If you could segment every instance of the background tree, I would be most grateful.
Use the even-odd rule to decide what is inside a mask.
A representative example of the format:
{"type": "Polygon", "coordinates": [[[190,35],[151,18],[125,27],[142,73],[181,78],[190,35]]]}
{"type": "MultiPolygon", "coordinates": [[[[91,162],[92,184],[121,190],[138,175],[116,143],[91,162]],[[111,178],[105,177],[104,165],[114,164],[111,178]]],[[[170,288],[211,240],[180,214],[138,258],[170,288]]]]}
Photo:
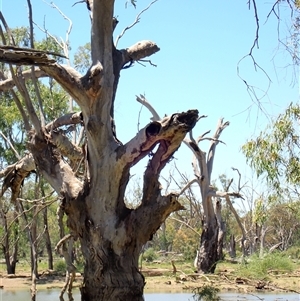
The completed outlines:
{"type": "MultiPolygon", "coordinates": [[[[33,284],[32,289],[32,300],[35,300],[35,285],[38,274],[38,262],[39,244],[44,238],[46,241],[49,268],[53,269],[52,249],[48,225],[47,205],[52,203],[52,200],[47,200],[49,189],[49,185],[43,181],[42,176],[35,177],[36,183],[33,182],[34,177],[30,177],[30,171],[27,170],[24,174],[18,174],[18,170],[22,165],[22,157],[27,151],[25,146],[27,137],[24,132],[24,125],[22,122],[22,114],[26,114],[22,106],[26,106],[22,97],[22,93],[13,88],[13,79],[9,77],[11,70],[7,65],[2,64],[1,76],[2,80],[2,89],[0,106],[3,113],[0,118],[1,137],[0,138],[0,149],[3,167],[0,178],[4,177],[2,187],[1,196],[5,193],[10,194],[11,201],[10,208],[16,212],[14,222],[18,223],[20,218],[23,220],[22,227],[26,233],[30,248],[31,267],[33,284]],[[15,181],[14,188],[9,193],[7,189],[11,186],[10,181],[15,181]],[[29,177],[26,185],[23,185],[24,178],[29,177]],[[43,214],[43,224],[40,219],[41,211],[43,214]]],[[[25,81],[29,76],[34,80],[28,81],[26,86],[27,92],[26,97],[32,101],[32,108],[40,113],[41,123],[45,124],[45,120],[51,120],[55,117],[66,112],[68,105],[65,93],[60,89],[56,83],[50,81],[48,86],[43,82],[38,83],[34,77],[44,77],[46,73],[39,71],[33,74],[27,66],[23,72],[25,81]],[[42,99],[48,104],[44,108],[42,105],[42,99]]],[[[22,27],[14,29],[6,34],[2,32],[4,41],[14,38],[14,44],[19,47],[29,46],[31,42],[30,32],[29,28],[22,27]]],[[[47,39],[35,43],[37,48],[60,53],[60,48],[53,38],[47,39]]],[[[12,261],[13,268],[17,259],[17,246],[15,243],[14,253],[9,257],[12,261]]],[[[5,227],[6,231],[3,237],[6,245],[10,234],[9,228],[5,227]]],[[[10,225],[13,229],[17,229],[14,225],[10,225]]],[[[31,161],[30,168],[34,166],[31,161]]],[[[37,170],[35,173],[39,174],[37,170]]],[[[6,246],[6,253],[8,249],[6,246]]]]}
{"type": "MultiPolygon", "coordinates": [[[[202,224],[202,230],[199,251],[197,254],[197,268],[199,272],[209,273],[213,273],[215,270],[217,262],[223,258],[223,239],[225,232],[221,214],[221,205],[220,198],[232,196],[241,197],[240,192],[217,191],[217,189],[211,185],[212,179],[211,180],[214,159],[215,157],[216,147],[220,141],[220,136],[222,132],[229,124],[229,122],[224,122],[222,117],[219,121],[214,135],[210,138],[205,137],[209,132],[209,131],[200,136],[195,140],[192,134],[192,130],[189,134],[189,138],[184,139],[185,144],[191,149],[194,155],[192,162],[193,170],[195,177],[193,180],[187,182],[186,184],[179,193],[180,195],[193,184],[197,184],[200,189],[201,201],[203,213],[201,222],[202,224]],[[201,150],[198,144],[204,140],[209,140],[210,145],[207,157],[205,152],[201,150]]],[[[160,119],[159,115],[149,102],[143,96],[137,97],[137,101],[147,107],[152,114],[152,120],[158,120],[160,119]]],[[[201,115],[200,119],[206,117],[201,115]]]]}
{"type": "Polygon", "coordinates": [[[300,108],[298,104],[290,104],[284,113],[280,114],[257,138],[251,139],[243,145],[242,149],[250,166],[256,171],[258,177],[264,176],[268,184],[278,193],[282,196],[287,192],[298,196],[299,185],[300,181],[299,172],[300,168],[299,145],[299,126],[298,122],[300,115],[300,108]]]}
{"type": "Polygon", "coordinates": [[[194,174],[196,178],[188,183],[188,185],[195,183],[199,186],[202,202],[203,213],[202,226],[202,231],[201,235],[197,267],[199,272],[209,273],[213,273],[215,270],[217,262],[222,258],[222,253],[224,230],[222,226],[221,213],[221,203],[219,198],[232,195],[240,198],[240,193],[236,193],[217,191],[212,185],[212,174],[214,158],[215,158],[216,147],[220,141],[220,136],[222,132],[229,124],[229,122],[225,122],[220,118],[215,132],[211,138],[204,137],[210,132],[207,132],[196,139],[190,133],[190,139],[186,138],[185,142],[193,152],[194,156],[192,163],[194,174]],[[199,143],[206,139],[210,140],[210,146],[207,154],[199,147],[199,143]]]}
{"type": "Polygon", "coordinates": [[[267,224],[269,228],[269,231],[266,237],[266,246],[268,246],[269,250],[273,250],[276,248],[281,251],[285,251],[292,246],[296,246],[299,245],[300,215],[300,205],[299,201],[292,202],[281,204],[276,204],[268,210],[268,217],[267,224]]]}
{"type": "MultiPolygon", "coordinates": [[[[264,200],[264,204],[269,204],[268,213],[264,212],[268,217],[265,224],[270,225],[270,230],[273,234],[273,238],[266,237],[267,242],[273,241],[273,245],[277,245],[283,249],[287,247],[289,239],[296,229],[298,224],[296,221],[295,226],[290,228],[291,232],[284,230],[283,224],[281,218],[277,219],[276,226],[273,223],[273,219],[269,219],[271,215],[273,216],[275,208],[284,208],[297,205],[299,201],[299,185],[300,181],[299,174],[300,167],[299,146],[299,124],[300,108],[298,104],[291,103],[284,112],[274,119],[266,129],[260,133],[258,137],[250,140],[243,145],[242,149],[251,167],[255,170],[258,177],[266,180],[265,185],[269,186],[273,192],[269,194],[267,199],[264,200]],[[273,229],[277,229],[276,233],[281,235],[286,234],[280,238],[276,234],[277,238],[274,242],[274,235],[273,229]]],[[[285,216],[289,216],[292,220],[291,210],[287,210],[285,216]]]]}

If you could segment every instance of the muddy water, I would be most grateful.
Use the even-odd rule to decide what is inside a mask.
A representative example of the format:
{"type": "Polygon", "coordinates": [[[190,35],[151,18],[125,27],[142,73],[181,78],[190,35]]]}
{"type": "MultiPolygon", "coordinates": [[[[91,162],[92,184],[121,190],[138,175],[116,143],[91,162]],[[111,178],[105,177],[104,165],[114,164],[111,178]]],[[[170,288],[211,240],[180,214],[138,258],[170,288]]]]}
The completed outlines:
{"type": "MultiPolygon", "coordinates": [[[[260,300],[267,301],[300,301],[300,295],[296,294],[256,294],[249,295],[229,293],[219,295],[223,301],[256,301],[260,300]]],[[[145,293],[145,301],[193,301],[193,293],[145,293]]],[[[30,293],[27,291],[10,291],[0,290],[0,301],[21,301],[30,300],[30,293]]],[[[39,291],[37,294],[37,301],[59,301],[59,291],[54,289],[52,290],[39,291]]],[[[78,291],[73,293],[74,301],[80,301],[80,295],[78,291]]],[[[66,301],[68,300],[67,295],[64,300],[66,301]]]]}

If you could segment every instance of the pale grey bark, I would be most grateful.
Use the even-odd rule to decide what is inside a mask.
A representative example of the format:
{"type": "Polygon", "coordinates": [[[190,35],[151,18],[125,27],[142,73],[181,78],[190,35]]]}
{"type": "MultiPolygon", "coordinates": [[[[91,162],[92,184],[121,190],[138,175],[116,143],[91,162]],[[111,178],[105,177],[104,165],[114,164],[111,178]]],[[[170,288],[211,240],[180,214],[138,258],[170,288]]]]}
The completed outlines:
{"type": "MultiPolygon", "coordinates": [[[[18,64],[35,65],[57,81],[61,86],[77,103],[81,110],[81,115],[68,117],[69,122],[80,122],[85,129],[86,143],[81,150],[69,141],[60,129],[60,122],[67,123],[60,118],[47,126],[43,126],[32,107],[25,88],[24,82],[20,84],[14,76],[14,81],[18,90],[23,88],[22,95],[26,103],[24,122],[27,117],[34,128],[28,132],[28,148],[35,164],[45,179],[62,198],[62,211],[68,216],[67,223],[72,237],[80,241],[85,261],[84,280],[81,291],[83,300],[95,301],[124,300],[143,301],[144,278],[138,270],[138,257],[142,247],[154,234],[170,213],[183,208],[178,199],[178,194],[172,193],[164,195],[158,179],[160,173],[180,146],[185,136],[194,126],[198,120],[198,110],[193,110],[174,114],[151,122],[138,132],[134,138],[123,144],[117,139],[113,126],[114,101],[120,73],[127,63],[131,64],[153,54],[159,50],[156,44],[150,41],[141,41],[126,49],[117,50],[111,41],[114,28],[113,12],[114,0],[94,1],[88,1],[92,16],[91,57],[92,64],[86,74],[82,75],[69,66],[62,65],[48,58],[46,53],[30,49],[14,49],[8,53],[6,47],[0,47],[0,61],[18,64]],[[149,154],[151,154],[144,176],[141,204],[135,209],[127,208],[124,200],[125,190],[130,177],[130,168],[149,154]],[[81,158],[78,163],[86,171],[79,177],[76,171],[79,165],[70,163],[81,158]]],[[[10,186],[18,194],[18,186],[10,182],[10,186]]]]}
{"type": "MultiPolygon", "coordinates": [[[[14,88],[15,87],[15,83],[13,78],[2,79],[4,78],[2,76],[0,88],[0,92],[5,92],[10,90],[14,88]]],[[[17,77],[23,76],[21,77],[23,77],[25,81],[29,79],[32,79],[32,71],[30,70],[25,70],[21,75],[17,75],[17,77]]],[[[49,76],[45,72],[38,68],[37,67],[34,71],[35,77],[39,78],[49,76]]]]}
{"type": "Polygon", "coordinates": [[[229,196],[241,197],[240,192],[218,191],[211,185],[211,178],[216,149],[217,146],[220,142],[220,136],[223,131],[229,124],[229,122],[225,122],[220,118],[215,131],[211,138],[206,138],[207,132],[195,139],[194,138],[191,131],[190,133],[190,137],[185,139],[185,142],[192,151],[194,155],[192,162],[195,178],[190,183],[198,182],[202,200],[203,215],[202,226],[203,224],[198,259],[198,272],[213,273],[216,267],[216,265],[222,255],[224,230],[220,214],[220,206],[214,207],[213,200],[215,198],[225,198],[229,203],[230,201],[229,196]],[[208,153],[205,152],[200,149],[199,144],[202,140],[207,140],[211,141],[208,153]]]}

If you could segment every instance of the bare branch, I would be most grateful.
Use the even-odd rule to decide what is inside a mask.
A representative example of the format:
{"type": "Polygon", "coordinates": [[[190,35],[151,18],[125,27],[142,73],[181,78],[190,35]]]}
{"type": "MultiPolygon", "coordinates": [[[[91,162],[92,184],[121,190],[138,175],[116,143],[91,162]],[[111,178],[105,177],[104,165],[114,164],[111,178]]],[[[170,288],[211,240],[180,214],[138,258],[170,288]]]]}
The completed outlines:
{"type": "Polygon", "coordinates": [[[48,57],[47,55],[51,55],[66,58],[65,56],[60,54],[48,51],[38,50],[30,48],[25,48],[8,45],[1,45],[0,50],[0,61],[2,62],[14,64],[19,65],[39,65],[50,64],[55,62],[55,60],[48,57]]]}
{"type": "Polygon", "coordinates": [[[0,135],[5,139],[15,154],[19,161],[21,158],[21,157],[17,151],[12,144],[3,133],[4,132],[0,131],[0,135]]]}
{"type": "Polygon", "coordinates": [[[155,109],[153,107],[147,100],[144,95],[140,94],[140,96],[137,96],[136,94],[136,100],[143,105],[149,110],[153,117],[150,119],[153,121],[157,121],[161,120],[160,116],[159,115],[155,109]]]}
{"type": "MultiPolygon", "coordinates": [[[[27,209],[20,212],[20,210],[18,210],[18,214],[11,220],[11,222],[7,228],[9,230],[20,217],[36,208],[36,207],[40,205],[39,203],[34,203],[33,206],[32,206],[27,209]]],[[[57,202],[57,199],[52,200],[47,202],[42,201],[42,205],[43,205],[38,211],[33,214],[33,217],[35,217],[39,212],[43,210],[47,207],[51,205],[55,202],[57,202]]],[[[19,202],[25,202],[32,203],[28,200],[22,199],[20,198],[15,199],[19,202]]],[[[25,226],[27,230],[29,228],[30,228],[31,225],[32,224],[27,222],[25,226]]],[[[2,243],[5,238],[5,236],[0,240],[0,244],[2,243]]],[[[50,196],[52,194],[51,192],[50,196]]]]}
{"type": "Polygon", "coordinates": [[[87,93],[85,86],[85,78],[81,74],[71,67],[66,65],[62,65],[55,63],[56,64],[44,65],[40,68],[45,71],[49,76],[54,78],[76,101],[79,105],[85,107],[89,102],[88,98],[86,93],[87,93]]]}
{"type": "Polygon", "coordinates": [[[211,132],[210,130],[208,131],[207,131],[201,135],[196,139],[197,143],[197,145],[200,141],[204,140],[204,136],[205,136],[211,132]]]}
{"type": "Polygon", "coordinates": [[[59,150],[61,154],[65,157],[67,157],[74,165],[74,163],[82,160],[83,158],[83,153],[82,148],[79,147],[73,144],[64,134],[62,130],[58,131],[52,131],[51,133],[51,137],[53,142],[59,150]]]}
{"type": "Polygon", "coordinates": [[[270,11],[267,16],[267,19],[269,19],[269,18],[273,12],[274,14],[279,21],[279,16],[275,10],[275,7],[279,5],[277,4],[280,4],[281,0],[277,0],[273,5],[270,11]]]}
{"type": "Polygon", "coordinates": [[[259,47],[258,41],[259,39],[259,29],[260,27],[258,14],[256,5],[256,1],[254,0],[248,0],[249,8],[250,8],[250,1],[251,1],[253,5],[255,18],[256,24],[256,33],[254,41],[252,47],[251,47],[249,55],[252,56],[253,49],[254,49],[256,45],[258,49],[259,47]]]}
{"type": "Polygon", "coordinates": [[[19,190],[24,179],[25,178],[36,168],[35,163],[31,154],[26,154],[23,158],[14,164],[7,167],[0,173],[0,177],[5,177],[2,184],[2,190],[0,194],[0,198],[8,188],[12,189],[12,198],[13,202],[17,197],[19,193],[19,190]]]}
{"type": "Polygon", "coordinates": [[[144,203],[135,210],[129,217],[132,221],[130,219],[129,223],[134,221],[136,224],[136,231],[143,231],[143,235],[139,236],[146,240],[142,243],[145,243],[153,236],[157,229],[165,220],[171,213],[177,211],[185,209],[178,200],[178,195],[173,193],[163,196],[157,193],[156,188],[153,192],[151,200],[152,200],[151,206],[149,209],[149,202],[144,203]],[[139,223],[146,223],[147,227],[146,229],[140,226],[139,227],[139,223]],[[151,211],[148,210],[151,209],[151,211]]]}
{"type": "Polygon", "coordinates": [[[67,58],[69,61],[68,56],[69,58],[69,52],[68,48],[69,42],[69,36],[72,30],[72,26],[73,26],[72,20],[65,15],[52,1],[50,5],[50,6],[58,11],[63,18],[69,22],[69,26],[66,32],[66,42],[62,41],[62,47],[64,52],[65,58],[67,58]]]}
{"type": "Polygon", "coordinates": [[[82,114],[81,112],[77,112],[75,113],[70,113],[62,116],[47,124],[46,129],[47,130],[54,130],[58,128],[59,127],[68,125],[73,124],[78,124],[82,123],[82,114]]]}
{"type": "Polygon", "coordinates": [[[201,234],[195,230],[195,229],[185,222],[176,218],[172,217],[169,218],[172,220],[174,220],[181,223],[191,230],[200,237],[201,237],[201,234]]]}
{"type": "Polygon", "coordinates": [[[147,60],[141,59],[137,61],[137,63],[145,67],[147,66],[144,64],[141,63],[143,62],[148,63],[152,66],[157,67],[157,65],[151,62],[153,61],[149,60],[147,60]]]}
{"type": "Polygon", "coordinates": [[[0,178],[2,178],[8,175],[8,173],[10,173],[14,168],[16,163],[11,165],[6,166],[6,168],[5,168],[0,171],[0,178]]]}
{"type": "MultiPolygon", "coordinates": [[[[0,92],[4,92],[12,89],[16,85],[13,78],[7,78],[7,79],[0,81],[0,92]]],[[[32,78],[31,70],[26,70],[21,73],[16,75],[17,78],[22,77],[25,81],[32,78]]],[[[38,68],[37,67],[34,71],[35,77],[38,78],[42,77],[46,77],[48,76],[47,73],[42,70],[38,68]]]]}
{"type": "Polygon", "coordinates": [[[55,251],[57,252],[60,246],[64,243],[71,238],[72,238],[72,234],[68,234],[66,235],[61,239],[59,241],[56,245],[55,247],[55,251]]]}
{"type": "MultiPolygon", "coordinates": [[[[41,131],[41,126],[30,98],[28,90],[26,86],[25,80],[21,77],[17,77],[13,68],[11,64],[14,61],[9,61],[9,66],[12,77],[18,89],[24,100],[28,115],[34,127],[39,135],[41,131]]],[[[0,50],[0,62],[1,60],[1,53],[4,54],[4,58],[7,57],[13,59],[15,58],[20,59],[20,55],[23,51],[24,48],[19,48],[15,47],[15,44],[12,34],[9,27],[6,22],[1,12],[0,13],[0,19],[4,25],[10,39],[10,44],[14,45],[14,46],[8,45],[10,46],[4,45],[6,44],[6,40],[4,36],[1,27],[1,32],[3,43],[4,44],[0,50]],[[16,49],[20,49],[20,53],[15,53],[15,51],[18,52],[16,49]],[[10,50],[13,49],[13,51],[10,50]],[[4,53],[3,51],[4,48],[4,53]]],[[[26,128],[29,126],[25,112],[21,109],[22,116],[24,120],[26,128]]],[[[19,98],[14,96],[17,106],[20,107],[19,98]]],[[[17,72],[22,72],[22,68],[17,68],[17,72]]],[[[29,56],[25,53],[26,62],[29,56]]],[[[35,52],[34,48],[32,52],[35,52]]]]}
{"type": "Polygon", "coordinates": [[[228,192],[211,190],[207,195],[211,197],[217,197],[226,198],[227,196],[229,197],[231,196],[236,198],[240,198],[244,199],[240,193],[236,192],[228,192]]]}
{"type": "Polygon", "coordinates": [[[195,124],[197,122],[198,114],[198,110],[189,110],[189,111],[172,115],[164,118],[160,121],[154,121],[149,124],[143,129],[131,140],[125,145],[120,147],[120,153],[123,148],[125,152],[122,156],[123,163],[130,164],[129,163],[133,165],[139,161],[149,153],[155,146],[160,141],[160,146],[150,164],[153,168],[153,172],[158,172],[162,166],[166,164],[172,154],[176,151],[185,135],[195,124]]]}
{"type": "MultiPolygon", "coordinates": [[[[80,105],[87,105],[88,101],[85,84],[86,84],[85,77],[82,77],[81,74],[74,69],[69,66],[63,66],[54,62],[56,61],[50,58],[45,54],[50,52],[41,51],[33,49],[21,48],[9,46],[0,46],[0,61],[12,64],[32,65],[36,65],[40,66],[42,70],[55,79],[80,105]],[[8,51],[9,47],[13,49],[13,51],[8,51]]],[[[23,92],[24,98],[26,101],[26,93],[24,85],[20,82],[18,89],[23,92]]],[[[97,74],[92,74],[98,78],[101,73],[97,72],[97,74]]],[[[14,75],[13,79],[16,83],[18,78],[14,75]]],[[[38,124],[34,124],[36,129],[38,124]]]]}
{"type": "Polygon", "coordinates": [[[182,194],[195,183],[198,183],[198,180],[196,179],[194,179],[190,181],[180,190],[181,191],[177,194],[180,195],[182,194]]]}
{"type": "MultiPolygon", "coordinates": [[[[51,192],[46,196],[40,197],[42,198],[30,200],[21,198],[17,198],[17,200],[23,203],[25,203],[25,202],[30,204],[45,205],[49,206],[49,205],[53,203],[53,200],[49,201],[50,202],[45,202],[46,199],[50,197],[50,196],[54,194],[55,191],[54,190],[51,192]]],[[[43,208],[44,209],[46,206],[43,207],[43,208]]],[[[56,199],[55,200],[56,202],[56,199]]]]}
{"type": "Polygon", "coordinates": [[[238,191],[241,191],[242,190],[241,183],[241,175],[240,171],[236,168],[232,167],[232,170],[237,172],[239,176],[238,185],[238,191]]]}
{"type": "Polygon", "coordinates": [[[147,40],[143,40],[131,46],[125,50],[122,50],[124,55],[124,63],[123,65],[132,60],[137,61],[149,56],[150,56],[159,51],[160,49],[154,42],[147,40]]]}
{"type": "Polygon", "coordinates": [[[155,0],[153,1],[144,9],[137,15],[135,20],[132,24],[128,26],[124,29],[123,29],[122,33],[118,36],[116,40],[115,45],[117,47],[119,40],[122,38],[126,31],[133,27],[138,23],[139,23],[141,15],[151,7],[154,3],[158,1],[159,0],[155,0]]]}
{"type": "Polygon", "coordinates": [[[228,126],[229,126],[229,122],[223,122],[223,118],[221,118],[218,123],[217,128],[214,134],[208,154],[207,163],[207,167],[209,179],[210,182],[210,180],[213,167],[213,163],[216,149],[216,147],[219,142],[219,138],[223,130],[228,126]]]}
{"type": "Polygon", "coordinates": [[[194,155],[194,156],[192,160],[192,165],[195,176],[200,179],[204,180],[208,180],[207,166],[206,161],[206,153],[202,151],[198,145],[190,132],[190,139],[184,138],[184,142],[190,149],[194,155]]]}

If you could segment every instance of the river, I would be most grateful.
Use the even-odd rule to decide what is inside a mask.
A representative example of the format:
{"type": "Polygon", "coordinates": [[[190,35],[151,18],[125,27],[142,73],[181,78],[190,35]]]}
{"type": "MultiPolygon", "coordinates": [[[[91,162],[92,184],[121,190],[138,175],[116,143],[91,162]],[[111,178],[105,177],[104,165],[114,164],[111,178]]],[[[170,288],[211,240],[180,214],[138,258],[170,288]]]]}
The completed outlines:
{"type": "MultiPolygon", "coordinates": [[[[222,301],[262,301],[300,301],[300,294],[283,293],[279,294],[261,293],[246,294],[227,293],[223,293],[218,295],[220,296],[222,301]]],[[[145,293],[145,301],[193,301],[193,293],[145,293]]],[[[29,291],[20,290],[14,291],[10,291],[0,290],[0,301],[19,301],[30,300],[30,295],[29,291]]],[[[59,290],[54,289],[48,290],[38,291],[37,296],[37,301],[59,301],[59,290]]],[[[80,295],[79,291],[75,291],[73,295],[75,301],[80,301],[80,295]]],[[[67,294],[64,301],[68,301],[67,294]]]]}

